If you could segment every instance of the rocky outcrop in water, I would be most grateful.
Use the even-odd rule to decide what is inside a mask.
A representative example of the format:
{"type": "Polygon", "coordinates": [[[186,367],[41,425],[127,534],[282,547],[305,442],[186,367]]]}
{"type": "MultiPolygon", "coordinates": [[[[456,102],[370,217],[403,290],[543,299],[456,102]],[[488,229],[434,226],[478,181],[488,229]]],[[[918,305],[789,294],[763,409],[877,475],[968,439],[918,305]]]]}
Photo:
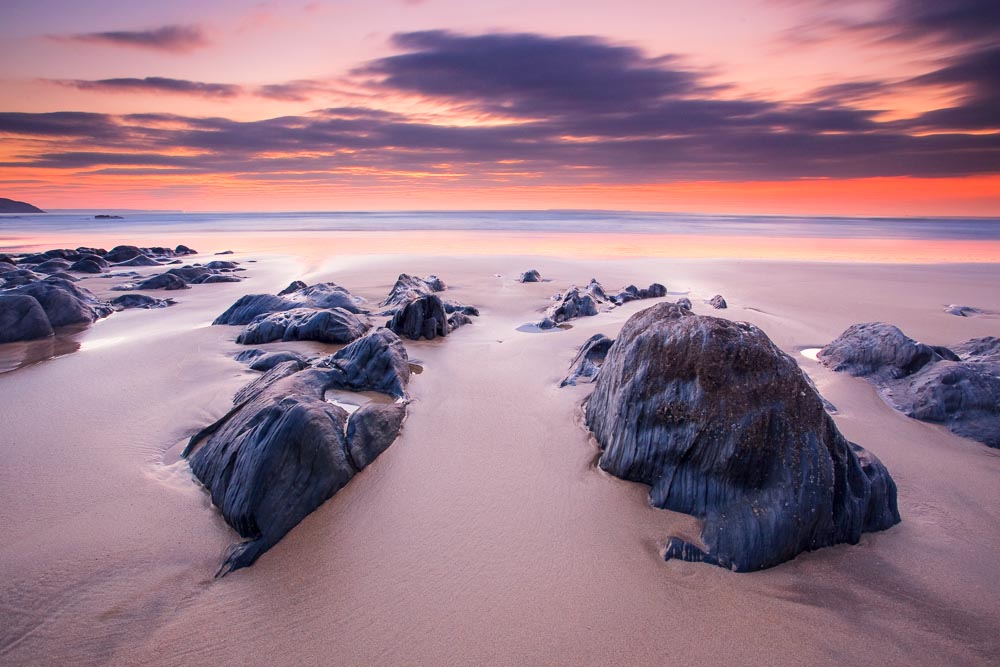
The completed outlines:
{"type": "Polygon", "coordinates": [[[1000,339],[993,337],[973,339],[952,347],[932,346],[912,340],[895,326],[877,322],[853,325],[818,353],[819,361],[830,368],[869,380],[889,405],[912,418],[944,425],[958,435],[976,440],[992,447],[1000,447],[1000,339]]]}
{"type": "Polygon", "coordinates": [[[72,324],[91,323],[110,314],[113,310],[110,305],[97,298],[88,290],[68,281],[56,278],[46,278],[46,279],[23,285],[14,289],[12,293],[30,296],[38,301],[45,313],[52,327],[57,327],[72,324]]]}
{"type": "Polygon", "coordinates": [[[717,294],[710,299],[708,303],[715,309],[724,309],[728,308],[726,300],[722,296],[717,294]]]}
{"type": "Polygon", "coordinates": [[[596,279],[592,279],[584,289],[573,285],[566,292],[552,297],[556,303],[547,309],[545,317],[534,325],[540,329],[547,330],[567,321],[581,317],[597,315],[603,305],[613,308],[634,300],[664,297],[667,293],[666,287],[658,283],[653,283],[647,288],[638,288],[634,285],[630,285],[610,297],[596,279]]]}
{"type": "Polygon", "coordinates": [[[278,295],[268,294],[252,294],[243,296],[212,323],[218,325],[247,325],[258,316],[301,308],[326,309],[341,308],[351,313],[359,314],[365,312],[363,308],[364,300],[351,294],[348,290],[333,283],[322,283],[310,286],[297,287],[302,281],[296,281],[278,295]]]}
{"type": "Polygon", "coordinates": [[[417,297],[397,310],[388,324],[388,328],[400,335],[413,340],[424,338],[431,340],[437,337],[447,336],[451,329],[442,301],[434,293],[417,297]]]}
{"type": "Polygon", "coordinates": [[[560,387],[577,385],[578,382],[592,382],[596,380],[601,366],[605,360],[607,353],[614,341],[603,334],[593,334],[581,347],[570,363],[570,374],[562,380],[560,387]]]}
{"type": "Polygon", "coordinates": [[[423,278],[403,273],[399,275],[388,296],[380,304],[382,314],[390,315],[421,297],[431,295],[448,289],[441,279],[433,275],[423,278]]]}
{"type": "Polygon", "coordinates": [[[0,343],[4,343],[33,340],[53,335],[53,329],[44,310],[36,299],[29,295],[13,294],[0,292],[0,343]]]}
{"type": "Polygon", "coordinates": [[[541,281],[541,275],[538,270],[532,269],[521,274],[517,282],[526,283],[533,283],[541,281]]]}
{"type": "Polygon", "coordinates": [[[110,301],[110,305],[116,310],[135,309],[133,308],[146,309],[151,309],[168,307],[177,303],[170,299],[159,299],[146,295],[130,293],[119,296],[110,301]]]}
{"type": "Polygon", "coordinates": [[[371,326],[367,317],[357,315],[340,308],[324,309],[298,308],[257,317],[248,325],[235,341],[240,344],[253,345],[279,341],[307,340],[335,344],[349,343],[363,335],[371,326]]]}
{"type": "Polygon", "coordinates": [[[205,485],[226,521],[246,540],[230,549],[218,574],[248,566],[348,482],[394,441],[401,427],[406,406],[362,407],[350,417],[344,409],[323,399],[328,390],[376,391],[390,384],[403,397],[409,373],[405,350],[396,335],[380,328],[348,346],[329,359],[329,367],[299,370],[295,360],[278,364],[238,394],[234,408],[221,419],[193,436],[184,452],[196,477],[205,485]]]}
{"type": "Polygon", "coordinates": [[[671,536],[666,543],[665,558],[708,562],[738,571],[758,570],[789,560],[802,552],[840,543],[857,543],[862,532],[882,530],[899,522],[895,484],[883,465],[870,453],[844,439],[794,360],[779,349],[754,325],[698,315],[673,303],[660,303],[629,318],[609,351],[586,407],[586,422],[602,449],[601,468],[623,479],[649,484],[651,505],[696,516],[704,521],[700,546],[671,536]]]}
{"type": "Polygon", "coordinates": [[[652,283],[648,288],[639,288],[634,285],[630,285],[626,287],[617,294],[609,297],[610,301],[616,305],[621,305],[631,301],[652,298],[658,298],[666,296],[667,292],[666,287],[658,283],[652,283]]]}

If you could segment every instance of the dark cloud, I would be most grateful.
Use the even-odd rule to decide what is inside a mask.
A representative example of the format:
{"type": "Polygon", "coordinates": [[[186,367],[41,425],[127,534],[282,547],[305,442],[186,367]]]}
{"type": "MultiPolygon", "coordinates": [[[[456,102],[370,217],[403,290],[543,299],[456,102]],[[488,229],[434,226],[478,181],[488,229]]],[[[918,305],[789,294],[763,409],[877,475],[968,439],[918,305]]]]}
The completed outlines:
{"type": "Polygon", "coordinates": [[[939,41],[966,45],[984,41],[993,41],[1000,33],[1000,3],[995,0],[892,0],[879,18],[873,21],[856,23],[854,28],[878,31],[887,38],[911,42],[922,41],[930,39],[939,41]]]}
{"type": "Polygon", "coordinates": [[[132,31],[112,31],[53,36],[54,39],[91,43],[142,48],[172,52],[186,52],[209,45],[203,29],[195,25],[167,25],[155,29],[132,31]]]}
{"type": "Polygon", "coordinates": [[[358,106],[324,109],[312,113],[247,122],[166,114],[0,114],[0,134],[32,139],[5,167],[28,166],[139,175],[165,168],[177,173],[225,173],[237,178],[321,180],[404,178],[409,171],[442,176],[461,174],[464,183],[510,182],[510,171],[540,174],[546,183],[644,183],[685,180],[742,180],[892,176],[960,176],[1000,172],[1000,134],[956,132],[997,126],[989,113],[996,85],[991,78],[996,55],[977,60],[971,53],[943,60],[934,71],[907,82],[858,82],[839,89],[828,88],[808,103],[736,98],[730,89],[708,86],[705,75],[687,68],[677,58],[651,58],[634,49],[612,45],[592,37],[554,38],[526,34],[463,36],[440,31],[400,35],[394,43],[407,51],[357,69],[383,94],[414,94],[484,112],[500,112],[510,122],[462,126],[426,122],[415,117],[358,106]],[[862,108],[864,100],[896,85],[957,87],[965,96],[954,106],[908,120],[881,121],[879,110],[862,108]]]}
{"type": "Polygon", "coordinates": [[[233,84],[211,83],[160,77],[146,77],[144,78],[117,78],[98,80],[72,80],[59,82],[83,90],[94,90],[108,92],[143,92],[176,93],[209,97],[233,97],[242,93],[242,87],[233,84]]]}
{"type": "Polygon", "coordinates": [[[258,87],[255,91],[256,95],[264,98],[285,101],[306,101],[319,92],[325,91],[325,85],[321,82],[310,80],[298,80],[277,84],[271,84],[258,87]]]}

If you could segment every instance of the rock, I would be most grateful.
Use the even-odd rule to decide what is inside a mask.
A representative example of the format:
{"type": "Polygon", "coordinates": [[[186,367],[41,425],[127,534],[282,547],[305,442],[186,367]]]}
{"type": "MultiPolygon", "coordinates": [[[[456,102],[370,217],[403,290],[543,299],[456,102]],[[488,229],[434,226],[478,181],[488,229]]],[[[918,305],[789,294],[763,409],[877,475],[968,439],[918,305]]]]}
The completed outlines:
{"type": "Polygon", "coordinates": [[[659,298],[667,296],[667,289],[664,285],[657,283],[651,283],[647,289],[641,292],[641,298],[659,298]]]}
{"type": "Polygon", "coordinates": [[[128,260],[114,264],[115,267],[128,267],[151,266],[160,266],[160,263],[153,259],[145,255],[140,254],[128,260]]]}
{"type": "Polygon", "coordinates": [[[213,253],[217,256],[234,254],[234,251],[230,250],[226,250],[224,251],[213,253]]]}
{"type": "Polygon", "coordinates": [[[3,282],[4,287],[12,287],[29,284],[40,280],[44,277],[28,269],[18,269],[0,274],[0,278],[3,282]]]}
{"type": "Polygon", "coordinates": [[[761,330],[750,324],[697,315],[672,303],[661,303],[631,316],[610,348],[586,408],[586,422],[603,450],[599,466],[618,477],[651,485],[650,502],[655,506],[703,518],[702,548],[675,536],[668,539],[664,558],[708,562],[738,571],[758,570],[792,559],[799,553],[839,543],[857,543],[862,532],[886,529],[899,521],[894,482],[877,458],[843,437],[794,360],[777,348],[761,330]]]}
{"type": "Polygon", "coordinates": [[[337,352],[318,365],[331,368],[336,373],[336,387],[353,391],[373,391],[404,399],[406,386],[409,380],[410,372],[408,357],[402,342],[394,332],[385,328],[377,328],[337,352]]]}
{"type": "MultiPolygon", "coordinates": [[[[86,253],[82,253],[78,250],[68,249],[62,248],[64,249],[54,249],[48,250],[43,253],[46,257],[58,259],[63,259],[72,262],[80,259],[81,255],[86,253]]],[[[88,253],[92,255],[97,253],[88,253]]]]}
{"type": "Polygon", "coordinates": [[[453,331],[458,328],[472,323],[471,318],[463,312],[459,311],[456,311],[449,315],[447,317],[449,332],[453,331]]]}
{"type": "Polygon", "coordinates": [[[172,299],[158,299],[142,294],[124,294],[111,300],[110,304],[116,310],[120,310],[137,308],[144,309],[164,308],[176,304],[172,299]]]}
{"type": "Polygon", "coordinates": [[[727,303],[725,299],[720,295],[716,295],[710,299],[708,303],[715,309],[727,309],[727,303]]]}
{"type": "Polygon", "coordinates": [[[209,284],[242,282],[242,279],[236,276],[215,274],[206,276],[199,280],[198,284],[209,284]]]}
{"type": "Polygon", "coordinates": [[[389,404],[377,403],[369,403],[364,405],[351,415],[348,422],[346,435],[349,454],[355,466],[360,470],[368,465],[391,445],[399,435],[406,412],[406,405],[398,402],[389,404]]]}
{"type": "Polygon", "coordinates": [[[5,261],[0,261],[0,275],[9,272],[18,270],[16,265],[12,263],[5,261]]]}
{"type": "Polygon", "coordinates": [[[843,334],[820,351],[817,358],[828,367],[867,379],[889,405],[911,418],[941,424],[958,435],[976,440],[991,447],[1000,448],[1000,339],[989,337],[969,340],[951,349],[939,346],[931,346],[912,340],[895,327],[884,323],[867,323],[850,326],[843,334]]]}
{"type": "Polygon", "coordinates": [[[52,273],[49,277],[52,278],[56,278],[68,281],[69,282],[78,282],[80,279],[68,273],[62,272],[52,273]]]}
{"type": "Polygon", "coordinates": [[[607,353],[614,341],[603,334],[598,333],[594,335],[585,342],[574,357],[570,364],[571,373],[560,382],[560,387],[571,386],[576,386],[579,381],[593,382],[598,375],[600,367],[605,360],[607,353]]]}
{"type": "Polygon", "coordinates": [[[44,311],[52,327],[57,327],[71,324],[90,323],[111,314],[113,310],[110,305],[96,298],[91,292],[68,281],[50,277],[44,280],[31,283],[15,288],[11,293],[27,295],[36,299],[44,311]]]}
{"type": "Polygon", "coordinates": [[[550,330],[556,328],[557,324],[555,321],[548,317],[546,317],[541,320],[534,325],[541,330],[550,330]]]}
{"type": "MultiPolygon", "coordinates": [[[[102,248],[84,247],[79,247],[74,250],[79,255],[97,255],[103,257],[107,254],[108,251],[102,248]]],[[[77,256],[74,260],[79,259],[77,256]]]]}
{"type": "Polygon", "coordinates": [[[205,264],[204,267],[211,270],[234,269],[240,265],[236,262],[215,260],[217,261],[211,261],[205,264]]]}
{"type": "Polygon", "coordinates": [[[692,310],[692,304],[690,300],[686,297],[681,297],[675,302],[679,306],[685,308],[688,310],[692,310]]]}
{"type": "Polygon", "coordinates": [[[953,315],[963,317],[971,317],[982,314],[981,310],[974,307],[952,304],[945,307],[944,312],[953,315]]]}
{"type": "Polygon", "coordinates": [[[601,286],[593,280],[588,287],[582,290],[574,286],[567,291],[557,305],[551,306],[547,312],[547,317],[557,324],[569,320],[584,316],[593,316],[598,314],[598,304],[604,301],[603,289],[599,292],[601,296],[592,288],[601,286]]]}
{"type": "Polygon", "coordinates": [[[37,272],[40,272],[48,274],[65,271],[70,268],[71,263],[63,259],[51,259],[38,265],[33,269],[37,272]]]}
{"type": "Polygon", "coordinates": [[[109,264],[102,257],[95,255],[82,255],[80,259],[70,266],[68,270],[82,273],[95,274],[104,272],[109,268],[109,264]]]}
{"type": "Polygon", "coordinates": [[[198,254],[197,251],[185,245],[177,245],[174,251],[175,255],[185,255],[198,254]]]}
{"type": "Polygon", "coordinates": [[[288,362],[292,362],[296,365],[296,370],[302,370],[308,366],[307,360],[300,354],[290,351],[282,351],[270,353],[263,353],[263,351],[257,350],[261,354],[250,360],[250,370],[265,372],[269,371],[279,364],[288,362]]]}
{"type": "Polygon", "coordinates": [[[388,324],[388,328],[398,334],[413,340],[418,340],[422,337],[431,340],[439,336],[447,336],[450,330],[449,322],[440,298],[434,294],[427,294],[415,298],[397,310],[388,324]]]}
{"type": "Polygon", "coordinates": [[[185,289],[191,288],[182,277],[172,273],[168,272],[152,276],[141,282],[137,286],[126,288],[130,289],[149,290],[162,289],[169,291],[185,289]]]}
{"type": "Polygon", "coordinates": [[[526,283],[533,283],[541,281],[541,276],[538,270],[532,269],[521,274],[517,282],[526,283]]]}
{"type": "Polygon", "coordinates": [[[253,564],[255,560],[321,504],[331,497],[395,439],[403,418],[392,411],[363,407],[353,429],[345,410],[323,399],[327,389],[377,390],[384,386],[403,393],[409,372],[405,351],[397,336],[381,328],[332,355],[329,368],[298,369],[295,361],[280,363],[238,393],[233,410],[192,437],[182,455],[188,458],[193,472],[211,493],[212,500],[228,523],[247,541],[236,545],[227,554],[218,575],[253,564]]]}
{"type": "Polygon", "coordinates": [[[341,308],[355,314],[363,313],[360,306],[363,300],[352,295],[348,290],[333,283],[323,283],[299,289],[289,293],[286,288],[281,295],[261,294],[252,294],[243,296],[215,320],[212,324],[247,325],[255,318],[263,314],[274,313],[299,308],[313,308],[324,309],[341,308]]]}
{"type": "Polygon", "coordinates": [[[131,260],[144,254],[138,247],[129,245],[120,245],[113,248],[102,256],[108,263],[116,264],[131,260]]]}
{"type": "Polygon", "coordinates": [[[25,294],[0,293],[0,343],[5,343],[32,340],[52,336],[53,330],[48,318],[40,303],[32,296],[25,294]]]}
{"type": "Polygon", "coordinates": [[[303,281],[297,280],[289,284],[289,286],[282,290],[283,291],[278,292],[278,296],[287,295],[306,288],[308,286],[303,281]]]}
{"type": "Polygon", "coordinates": [[[183,267],[168,269],[165,274],[177,276],[189,284],[198,284],[215,273],[212,270],[204,267],[199,267],[185,266],[183,267]]]}
{"type": "Polygon", "coordinates": [[[366,317],[357,315],[340,308],[322,310],[307,308],[299,308],[261,316],[251,322],[238,337],[236,343],[250,345],[262,344],[280,340],[284,341],[305,340],[336,344],[348,343],[362,336],[371,326],[366,317]]]}
{"type": "Polygon", "coordinates": [[[388,296],[380,305],[384,309],[382,314],[391,314],[411,303],[420,297],[431,295],[437,292],[443,291],[447,288],[441,279],[433,275],[423,278],[403,273],[399,275],[388,296]]]}
{"type": "Polygon", "coordinates": [[[465,315],[479,317],[479,309],[474,306],[466,305],[453,301],[443,301],[444,311],[449,315],[457,312],[465,315]]]}

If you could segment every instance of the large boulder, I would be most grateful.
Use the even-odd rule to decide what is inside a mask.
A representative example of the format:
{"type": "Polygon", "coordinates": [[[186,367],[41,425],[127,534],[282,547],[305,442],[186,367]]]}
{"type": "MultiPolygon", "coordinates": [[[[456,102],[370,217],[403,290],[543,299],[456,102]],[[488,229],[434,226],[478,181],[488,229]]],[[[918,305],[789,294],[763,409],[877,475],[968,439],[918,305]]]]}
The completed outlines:
{"type": "Polygon", "coordinates": [[[390,314],[423,296],[431,295],[445,290],[446,286],[441,279],[433,275],[423,278],[403,273],[399,275],[388,296],[380,304],[385,314],[390,314]]]}
{"type": "Polygon", "coordinates": [[[121,263],[143,255],[142,251],[137,246],[124,245],[120,245],[113,248],[108,252],[104,254],[104,259],[108,262],[114,264],[121,263]]]}
{"type": "Polygon", "coordinates": [[[385,328],[377,328],[320,362],[319,366],[330,368],[335,374],[337,387],[353,391],[373,391],[399,398],[407,396],[405,391],[410,375],[408,356],[400,338],[393,332],[385,328]]]}
{"type": "Polygon", "coordinates": [[[533,269],[525,272],[520,275],[518,282],[525,283],[535,283],[541,281],[541,275],[539,271],[535,269],[533,269]]]}
{"type": "Polygon", "coordinates": [[[759,570],[791,559],[802,552],[840,543],[857,543],[862,532],[882,530],[899,522],[895,484],[883,465],[871,454],[844,439],[794,360],[776,347],[762,331],[753,325],[694,314],[673,303],[660,303],[629,318],[609,351],[586,408],[586,422],[603,450],[599,466],[618,477],[651,485],[650,502],[655,506],[703,518],[702,547],[676,537],[669,537],[664,557],[708,562],[739,571],[759,570]]]}
{"type": "Polygon", "coordinates": [[[221,325],[246,325],[261,315],[301,308],[313,308],[324,309],[341,308],[355,314],[364,312],[362,308],[363,300],[352,295],[348,290],[333,283],[322,283],[311,286],[299,287],[297,281],[277,295],[267,294],[255,294],[245,295],[239,299],[215,320],[212,324],[221,325]]]}
{"type": "MultiPolygon", "coordinates": [[[[440,298],[434,294],[427,294],[415,298],[397,310],[388,324],[388,328],[400,335],[413,340],[424,338],[431,340],[439,336],[447,336],[452,327],[440,298]]],[[[462,322],[456,321],[455,326],[459,326],[462,322]]]]}
{"type": "Polygon", "coordinates": [[[958,435],[976,440],[992,447],[1000,447],[1000,339],[993,337],[973,339],[950,348],[925,344],[912,340],[896,327],[882,323],[855,324],[819,352],[818,359],[830,368],[868,379],[890,406],[912,418],[944,425],[958,435]]]}
{"type": "Polygon", "coordinates": [[[723,296],[717,294],[710,299],[708,303],[715,309],[727,309],[727,303],[723,296]]]}
{"type": "Polygon", "coordinates": [[[0,280],[3,286],[8,288],[32,283],[43,279],[43,276],[29,269],[21,269],[0,273],[0,280]]]}
{"type": "Polygon", "coordinates": [[[152,276],[142,281],[134,286],[129,286],[128,289],[150,290],[161,289],[171,291],[191,288],[181,276],[168,272],[152,276]]]}
{"type": "Polygon", "coordinates": [[[239,336],[236,342],[240,344],[253,345],[279,341],[309,340],[325,343],[339,344],[348,343],[362,336],[371,326],[367,317],[356,315],[341,308],[322,310],[307,308],[299,308],[261,316],[251,322],[239,336]]]}
{"type": "Polygon", "coordinates": [[[91,255],[83,255],[74,263],[70,266],[68,270],[81,273],[96,274],[106,271],[109,267],[109,263],[103,258],[97,255],[91,255]]]}
{"type": "Polygon", "coordinates": [[[397,336],[382,328],[340,351],[348,353],[331,359],[331,367],[301,369],[296,359],[280,363],[238,393],[233,410],[192,437],[184,452],[196,477],[204,484],[226,521],[247,541],[234,545],[221,566],[219,575],[251,564],[317,507],[331,497],[394,441],[402,424],[403,403],[399,408],[362,408],[353,415],[323,398],[329,389],[379,390],[383,379],[395,371],[395,389],[403,393],[409,370],[398,367],[397,359],[406,367],[405,352],[397,336]]]}
{"type": "Polygon", "coordinates": [[[98,299],[88,290],[68,281],[52,277],[17,287],[12,293],[31,296],[36,299],[44,311],[52,327],[57,327],[71,324],[90,323],[111,314],[113,310],[109,304],[98,299]]]}
{"type": "Polygon", "coordinates": [[[45,312],[39,302],[32,296],[25,294],[0,293],[0,343],[5,343],[32,340],[47,337],[53,335],[53,329],[45,312]]]}

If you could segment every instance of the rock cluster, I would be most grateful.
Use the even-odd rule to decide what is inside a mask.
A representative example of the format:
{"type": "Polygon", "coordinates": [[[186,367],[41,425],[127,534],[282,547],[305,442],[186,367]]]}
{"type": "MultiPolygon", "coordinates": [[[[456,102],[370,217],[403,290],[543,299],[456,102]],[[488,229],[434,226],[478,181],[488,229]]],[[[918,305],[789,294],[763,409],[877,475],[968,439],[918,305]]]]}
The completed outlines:
{"type": "Polygon", "coordinates": [[[818,353],[818,359],[827,367],[869,380],[889,405],[912,418],[944,425],[956,434],[976,440],[992,447],[1000,447],[1000,339],[993,337],[972,339],[951,348],[927,345],[911,339],[895,326],[877,322],[853,325],[818,353]]]}
{"type": "Polygon", "coordinates": [[[673,536],[666,541],[665,558],[709,562],[740,572],[774,566],[803,552],[839,543],[857,543],[862,532],[882,530],[899,522],[895,484],[883,465],[870,453],[844,439],[796,363],[754,325],[694,314],[676,304],[662,302],[631,317],[611,345],[586,407],[586,422],[602,449],[601,468],[621,478],[650,485],[650,502],[654,506],[693,515],[704,520],[700,546],[673,536]]]}
{"type": "Polygon", "coordinates": [[[444,301],[436,294],[447,289],[443,281],[435,275],[422,278],[405,274],[400,274],[385,300],[380,303],[380,314],[392,316],[385,326],[401,336],[414,340],[425,338],[429,340],[447,335],[461,326],[472,323],[470,317],[478,316],[479,312],[477,308],[452,301],[444,301]]]}
{"type": "Polygon", "coordinates": [[[613,295],[608,295],[601,284],[596,279],[592,279],[586,287],[571,286],[566,292],[553,297],[555,303],[546,310],[546,316],[534,326],[543,329],[551,329],[562,323],[581,317],[597,315],[603,305],[607,304],[613,308],[634,300],[664,297],[667,293],[666,287],[658,283],[653,283],[647,288],[639,288],[634,285],[629,285],[613,295]]]}
{"type": "Polygon", "coordinates": [[[352,343],[316,367],[303,367],[302,359],[281,360],[237,394],[233,410],[192,437],[184,453],[196,477],[204,484],[225,519],[246,541],[232,546],[220,568],[219,575],[250,565],[298,523],[338,491],[392,443],[400,431],[405,414],[405,402],[366,405],[352,414],[324,399],[327,390],[374,391],[403,399],[409,378],[409,367],[405,349],[394,332],[379,328],[352,343]]]}

